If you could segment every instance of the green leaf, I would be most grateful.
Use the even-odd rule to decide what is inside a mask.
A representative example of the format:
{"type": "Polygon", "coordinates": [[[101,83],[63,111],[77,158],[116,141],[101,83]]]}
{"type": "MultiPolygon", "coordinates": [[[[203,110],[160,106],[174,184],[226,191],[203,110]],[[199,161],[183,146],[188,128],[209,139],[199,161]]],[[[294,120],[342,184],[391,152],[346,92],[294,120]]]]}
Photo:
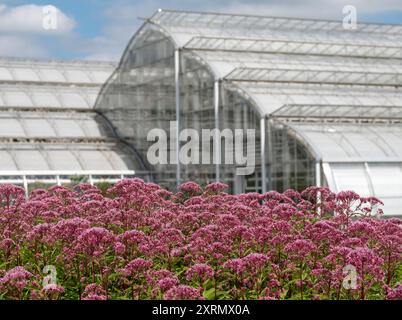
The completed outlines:
{"type": "Polygon", "coordinates": [[[206,300],[211,300],[215,299],[215,288],[213,287],[207,290],[205,290],[203,294],[206,300]]]}

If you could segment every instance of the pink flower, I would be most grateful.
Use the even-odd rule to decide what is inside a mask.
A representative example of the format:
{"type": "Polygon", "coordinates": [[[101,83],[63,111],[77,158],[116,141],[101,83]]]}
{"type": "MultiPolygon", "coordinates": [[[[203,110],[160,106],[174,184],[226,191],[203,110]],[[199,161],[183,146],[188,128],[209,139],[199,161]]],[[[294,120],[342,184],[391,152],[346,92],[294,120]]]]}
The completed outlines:
{"type": "Polygon", "coordinates": [[[78,238],[78,242],[75,249],[77,252],[81,252],[86,254],[90,256],[97,257],[101,256],[104,252],[112,246],[115,240],[114,235],[108,230],[104,228],[97,227],[93,227],[84,231],[78,238]]]}
{"type": "Polygon", "coordinates": [[[10,295],[20,299],[22,298],[22,293],[24,289],[28,284],[33,275],[24,268],[20,266],[18,266],[6,272],[4,276],[0,280],[0,292],[9,292],[10,295]]]}
{"type": "Polygon", "coordinates": [[[258,253],[251,253],[242,259],[246,265],[248,269],[257,270],[258,270],[264,267],[266,264],[268,260],[268,258],[266,255],[258,253]]]}
{"type": "Polygon", "coordinates": [[[137,258],[128,263],[124,269],[121,269],[121,272],[127,276],[132,276],[138,273],[142,273],[148,269],[153,265],[152,261],[148,261],[141,258],[137,258]]]}
{"type": "Polygon", "coordinates": [[[157,281],[156,285],[163,291],[166,291],[172,288],[173,287],[177,286],[179,283],[178,279],[170,277],[166,277],[166,278],[161,279],[157,281]]]}
{"type": "Polygon", "coordinates": [[[397,284],[395,288],[396,289],[394,289],[387,287],[386,288],[387,294],[386,296],[387,300],[402,300],[402,284],[397,284]]]}
{"type": "Polygon", "coordinates": [[[167,300],[203,300],[204,298],[200,295],[200,291],[198,289],[184,285],[180,285],[172,288],[167,291],[164,295],[164,299],[167,300]]]}
{"type": "Polygon", "coordinates": [[[3,203],[8,210],[12,204],[13,205],[22,202],[24,199],[25,192],[23,188],[9,184],[3,184],[1,185],[0,186],[0,207],[1,207],[3,203]]]}
{"type": "Polygon", "coordinates": [[[202,282],[204,282],[209,279],[210,279],[214,276],[214,272],[212,268],[208,265],[206,264],[195,264],[186,271],[186,279],[189,280],[198,279],[202,282]]]}
{"type": "Polygon", "coordinates": [[[42,290],[43,293],[50,296],[56,296],[65,292],[65,289],[62,287],[56,284],[51,284],[44,286],[42,290]]]}
{"type": "Polygon", "coordinates": [[[81,299],[83,300],[107,300],[107,297],[105,295],[101,295],[93,294],[91,293],[81,299]]]}
{"type": "Polygon", "coordinates": [[[361,248],[357,248],[349,252],[346,258],[347,263],[356,267],[357,271],[360,275],[361,281],[365,282],[365,286],[371,286],[371,281],[367,281],[364,279],[368,276],[374,277],[374,279],[381,280],[384,276],[384,272],[381,267],[384,263],[384,259],[380,257],[372,250],[368,248],[363,247],[361,248]]]}
{"type": "Polygon", "coordinates": [[[205,189],[207,192],[211,192],[216,193],[221,192],[229,188],[230,187],[226,184],[219,182],[215,182],[207,185],[205,189]]]}
{"type": "Polygon", "coordinates": [[[153,183],[147,183],[140,179],[125,179],[106,190],[85,184],[73,189],[58,186],[32,192],[29,199],[25,199],[23,189],[9,185],[0,186],[0,267],[0,299],[56,299],[62,296],[74,299],[104,299],[118,297],[124,299],[202,299],[204,288],[206,297],[211,298],[210,286],[216,287],[216,298],[235,299],[294,299],[302,296],[306,299],[400,299],[399,272],[402,260],[402,220],[373,217],[381,203],[375,198],[363,198],[352,192],[333,193],[327,188],[310,187],[300,193],[294,190],[287,190],[283,194],[271,191],[262,195],[255,192],[235,195],[223,192],[227,186],[221,183],[211,183],[204,190],[194,182],[183,183],[180,191],[174,194],[153,183]],[[342,287],[345,266],[354,267],[357,273],[357,290],[347,290],[342,287]],[[40,284],[46,275],[41,269],[49,263],[56,266],[58,286],[52,285],[42,288],[40,284]]]}
{"type": "Polygon", "coordinates": [[[203,190],[202,189],[197,183],[193,182],[187,182],[180,185],[179,188],[182,192],[185,192],[191,195],[194,195],[201,194],[203,190]]]}
{"type": "Polygon", "coordinates": [[[106,293],[106,291],[99,285],[95,283],[90,283],[92,284],[88,284],[85,288],[81,298],[83,300],[107,300],[106,293]]]}
{"type": "Polygon", "coordinates": [[[31,273],[25,270],[26,269],[20,266],[18,266],[6,272],[6,274],[0,280],[0,284],[4,285],[5,284],[16,283],[20,281],[24,282],[32,277],[31,273]]]}
{"type": "Polygon", "coordinates": [[[316,250],[316,246],[311,241],[302,239],[298,239],[285,246],[285,251],[289,253],[295,257],[300,257],[298,258],[304,259],[305,258],[315,250],[316,250]]]}
{"type": "Polygon", "coordinates": [[[126,246],[123,244],[119,242],[116,242],[114,245],[114,249],[117,255],[118,253],[119,255],[124,253],[126,249],[126,246]]]}
{"type": "Polygon", "coordinates": [[[246,263],[244,260],[240,259],[232,259],[227,261],[226,261],[223,266],[225,268],[230,270],[238,275],[241,275],[246,269],[246,263]]]}
{"type": "Polygon", "coordinates": [[[135,230],[125,231],[122,235],[119,236],[120,240],[120,241],[131,244],[138,244],[143,243],[145,242],[147,238],[145,234],[141,231],[135,230]]]}

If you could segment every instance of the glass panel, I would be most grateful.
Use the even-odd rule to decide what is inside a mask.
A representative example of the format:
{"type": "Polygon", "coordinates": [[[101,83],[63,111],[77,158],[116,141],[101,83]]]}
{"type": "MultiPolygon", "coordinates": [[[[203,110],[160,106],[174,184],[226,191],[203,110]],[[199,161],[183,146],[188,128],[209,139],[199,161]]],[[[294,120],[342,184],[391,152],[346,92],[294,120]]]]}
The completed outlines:
{"type": "Polygon", "coordinates": [[[337,185],[337,192],[344,191],[353,191],[364,197],[371,195],[370,188],[370,184],[367,178],[367,173],[364,164],[351,164],[344,163],[340,164],[331,164],[332,169],[336,185],[337,185]]]}
{"type": "Polygon", "coordinates": [[[92,119],[93,120],[88,119],[88,120],[83,119],[85,120],[80,120],[79,122],[85,130],[86,136],[89,137],[103,137],[109,132],[104,129],[99,123],[92,119]]]}
{"type": "Polygon", "coordinates": [[[56,107],[61,107],[60,101],[58,100],[56,95],[53,93],[37,91],[38,92],[33,92],[33,99],[35,102],[35,106],[44,107],[53,107],[58,108],[56,107]]]}
{"type": "Polygon", "coordinates": [[[28,119],[24,121],[24,125],[26,129],[29,136],[34,137],[54,137],[57,135],[56,134],[49,122],[43,119],[28,119]]]}
{"type": "Polygon", "coordinates": [[[49,170],[51,169],[48,165],[46,160],[40,152],[35,150],[19,150],[17,151],[16,152],[16,156],[20,171],[21,170],[49,170]]]}
{"type": "Polygon", "coordinates": [[[45,68],[40,70],[43,81],[50,82],[64,82],[68,81],[66,79],[60,71],[56,69],[45,68]]]}
{"type": "Polygon", "coordinates": [[[0,68],[0,80],[7,81],[13,80],[13,77],[10,71],[8,70],[10,69],[4,68],[0,68]]]}
{"type": "Polygon", "coordinates": [[[5,118],[0,118],[0,137],[21,137],[25,136],[25,133],[19,121],[15,119],[5,118]]]}
{"type": "Polygon", "coordinates": [[[3,171],[14,171],[18,170],[18,169],[10,153],[4,150],[0,150],[0,170],[3,171]]]}
{"type": "Polygon", "coordinates": [[[399,196],[402,200],[402,164],[401,163],[397,164],[369,164],[369,170],[371,179],[373,183],[374,195],[380,198],[393,197],[399,196]]]}
{"type": "Polygon", "coordinates": [[[91,108],[92,106],[87,103],[82,95],[75,93],[61,93],[60,96],[61,101],[62,99],[63,107],[68,108],[91,108]]]}
{"type": "Polygon", "coordinates": [[[113,169],[124,170],[131,170],[135,169],[133,165],[132,164],[132,160],[130,160],[130,157],[124,154],[118,153],[114,151],[107,151],[105,152],[109,161],[112,165],[113,169]]]}
{"type": "Polygon", "coordinates": [[[84,170],[112,170],[115,168],[113,168],[108,160],[103,153],[99,151],[85,150],[80,150],[79,152],[79,156],[82,160],[83,165],[85,166],[84,170]]]}
{"type": "Polygon", "coordinates": [[[176,170],[174,165],[164,164],[151,165],[147,160],[147,152],[149,147],[156,142],[147,140],[148,132],[155,128],[165,130],[169,139],[170,121],[176,120],[175,109],[174,47],[170,40],[164,35],[154,30],[146,29],[129,48],[125,57],[121,62],[121,66],[116,75],[103,92],[96,107],[110,120],[120,136],[125,138],[133,149],[136,150],[137,158],[140,166],[135,169],[137,173],[152,170],[154,180],[165,186],[175,185],[176,170]]]}
{"type": "Polygon", "coordinates": [[[59,119],[55,122],[58,133],[62,137],[85,137],[85,133],[76,120],[59,119]]]}
{"type": "Polygon", "coordinates": [[[79,83],[90,83],[92,82],[89,77],[87,73],[81,70],[67,70],[66,72],[66,76],[68,80],[68,82],[79,83]]]}
{"type": "Polygon", "coordinates": [[[383,198],[381,199],[384,203],[383,211],[385,216],[391,216],[402,215],[402,197],[397,197],[399,198],[383,198]]]}
{"type": "Polygon", "coordinates": [[[299,123],[297,124],[289,124],[289,126],[305,139],[317,151],[324,161],[332,162],[339,161],[349,162],[354,161],[369,162],[402,161],[402,133],[400,125],[348,124],[323,124],[299,123]]]}
{"type": "Polygon", "coordinates": [[[268,162],[268,166],[267,170],[270,177],[269,186],[269,190],[276,190],[282,192],[291,188],[301,191],[310,186],[315,185],[315,158],[311,151],[307,149],[305,143],[300,141],[300,137],[289,131],[287,127],[282,124],[274,122],[270,123],[268,123],[267,132],[268,134],[266,152],[266,158],[268,162]]]}
{"type": "MultiPolygon", "coordinates": [[[[214,116],[214,80],[213,76],[204,65],[202,65],[197,57],[189,53],[184,53],[182,58],[181,97],[181,116],[180,129],[194,129],[198,133],[201,143],[202,129],[207,129],[211,130],[215,127],[214,116]]],[[[201,184],[206,184],[215,179],[215,165],[212,164],[213,158],[213,149],[211,149],[209,159],[203,159],[204,152],[200,152],[199,156],[198,163],[185,165],[181,164],[182,181],[195,180],[201,184]],[[206,164],[205,160],[209,161],[210,164],[206,164]],[[204,164],[199,164],[204,160],[204,164]]],[[[209,141],[211,148],[213,144],[212,137],[209,141]]],[[[182,142],[181,146],[185,145],[186,142],[182,142]]]]}
{"type": "Polygon", "coordinates": [[[19,81],[39,81],[40,79],[36,72],[34,70],[26,68],[14,68],[13,72],[14,70],[15,79],[19,81]]]}
{"type": "Polygon", "coordinates": [[[238,92],[231,90],[231,87],[222,86],[223,91],[222,96],[222,104],[220,114],[220,130],[229,129],[233,132],[237,129],[243,129],[243,150],[238,150],[226,143],[226,140],[222,140],[222,159],[225,159],[225,151],[232,149],[234,155],[238,152],[243,152],[243,155],[248,155],[246,130],[250,129],[254,130],[255,136],[254,147],[249,155],[255,157],[255,170],[251,174],[243,176],[237,175],[236,169],[240,167],[244,167],[244,165],[239,165],[235,163],[232,165],[224,164],[220,166],[222,180],[229,184],[232,192],[261,192],[262,188],[261,173],[261,156],[260,133],[260,115],[253,105],[238,92]]]}
{"type": "Polygon", "coordinates": [[[88,93],[86,97],[87,97],[87,101],[88,101],[91,107],[92,108],[95,104],[98,96],[98,92],[93,92],[95,93],[88,93]]]}
{"type": "Polygon", "coordinates": [[[19,107],[32,107],[33,105],[32,101],[28,96],[28,95],[22,92],[4,92],[4,99],[8,106],[19,107]]]}
{"type": "Polygon", "coordinates": [[[93,79],[95,79],[97,83],[101,83],[101,84],[105,83],[107,79],[108,79],[111,74],[110,72],[104,71],[92,71],[91,74],[93,79]]]}
{"type": "Polygon", "coordinates": [[[83,169],[80,164],[76,157],[69,151],[65,150],[50,150],[52,151],[48,151],[49,156],[56,170],[83,170],[83,169]]]}
{"type": "Polygon", "coordinates": [[[381,147],[376,143],[370,139],[370,132],[367,132],[367,130],[363,130],[363,131],[359,133],[347,132],[343,132],[347,139],[353,146],[356,151],[357,151],[358,155],[364,159],[371,159],[375,157],[380,158],[385,155],[381,147]]]}

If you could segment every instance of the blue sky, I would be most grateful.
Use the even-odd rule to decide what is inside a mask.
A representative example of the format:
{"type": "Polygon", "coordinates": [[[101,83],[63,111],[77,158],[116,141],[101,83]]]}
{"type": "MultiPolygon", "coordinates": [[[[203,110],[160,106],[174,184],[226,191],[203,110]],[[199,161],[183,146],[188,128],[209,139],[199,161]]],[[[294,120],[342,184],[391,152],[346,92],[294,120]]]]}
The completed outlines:
{"type": "Polygon", "coordinates": [[[402,0],[294,0],[218,0],[141,0],[57,0],[53,1],[5,0],[0,0],[0,56],[33,57],[51,59],[82,59],[105,60],[118,60],[127,42],[141,24],[139,17],[148,17],[159,8],[210,11],[285,16],[338,19],[342,19],[342,9],[345,4],[352,4],[356,6],[358,15],[358,21],[367,21],[387,23],[402,23],[402,0]],[[59,32],[46,32],[38,27],[42,13],[41,8],[46,5],[53,5],[59,9],[59,32]]]}

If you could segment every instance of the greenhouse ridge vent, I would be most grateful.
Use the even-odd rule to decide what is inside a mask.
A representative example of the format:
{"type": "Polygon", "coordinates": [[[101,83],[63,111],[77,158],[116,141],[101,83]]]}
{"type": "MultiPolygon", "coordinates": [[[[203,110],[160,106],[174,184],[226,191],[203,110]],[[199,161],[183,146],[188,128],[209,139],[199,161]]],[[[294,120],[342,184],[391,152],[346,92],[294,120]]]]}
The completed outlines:
{"type": "Polygon", "coordinates": [[[362,196],[375,196],[384,201],[386,216],[402,215],[402,25],[359,23],[357,30],[344,30],[341,21],[336,21],[166,10],[159,10],[146,20],[130,41],[118,65],[100,62],[36,62],[7,59],[0,59],[0,120],[4,123],[0,127],[1,150],[0,171],[5,172],[106,169],[116,173],[115,177],[135,173],[172,189],[180,182],[194,180],[202,184],[217,180],[228,183],[232,192],[302,189],[310,185],[325,186],[336,192],[352,189],[362,196]],[[237,176],[235,165],[219,165],[180,164],[153,165],[147,162],[147,151],[153,142],[147,141],[147,133],[154,128],[168,129],[171,121],[178,121],[180,129],[256,129],[256,171],[250,176],[237,176]],[[47,125],[37,125],[41,121],[47,125]]]}

